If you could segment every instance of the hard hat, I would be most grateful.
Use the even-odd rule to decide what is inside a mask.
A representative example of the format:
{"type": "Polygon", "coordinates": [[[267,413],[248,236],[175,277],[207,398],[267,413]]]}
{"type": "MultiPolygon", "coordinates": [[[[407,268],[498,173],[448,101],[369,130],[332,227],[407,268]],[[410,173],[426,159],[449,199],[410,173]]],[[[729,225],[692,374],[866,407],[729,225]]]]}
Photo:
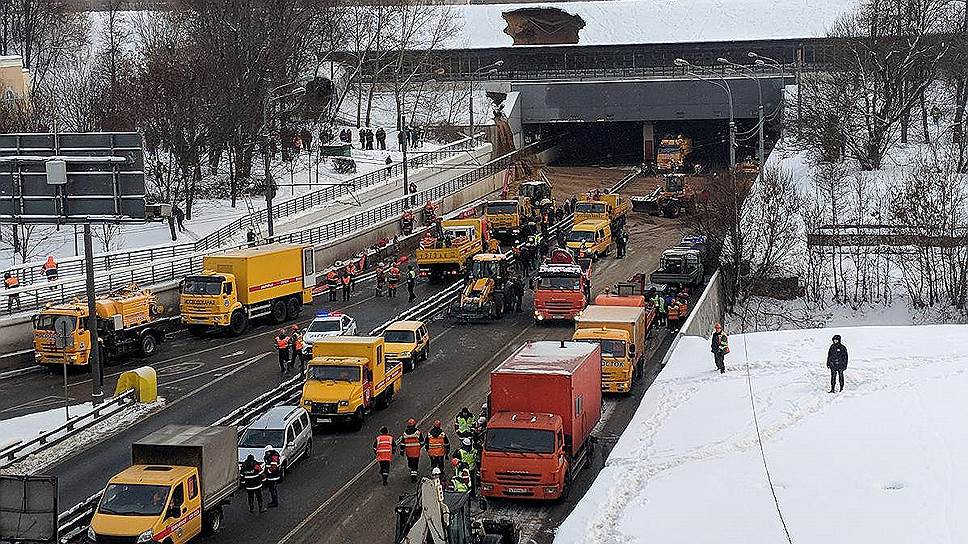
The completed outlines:
{"type": "Polygon", "coordinates": [[[722,328],[722,325],[720,323],[716,323],[714,326],[714,329],[719,330],[723,329],[722,328]]]}
{"type": "Polygon", "coordinates": [[[460,471],[460,477],[464,479],[468,479],[470,478],[470,474],[469,469],[465,468],[460,471]]]}
{"type": "Polygon", "coordinates": [[[482,416],[477,419],[478,424],[482,424],[486,423],[486,417],[482,416]]]}
{"type": "Polygon", "coordinates": [[[438,419],[433,422],[434,429],[435,428],[440,428],[442,424],[441,420],[438,419]]]}
{"type": "Polygon", "coordinates": [[[466,446],[470,446],[471,444],[471,439],[469,438],[463,438],[462,441],[462,445],[466,446]]]}
{"type": "Polygon", "coordinates": [[[269,444],[265,446],[264,451],[267,452],[268,452],[275,449],[272,444],[269,444]]]}
{"type": "Polygon", "coordinates": [[[432,476],[436,477],[440,476],[441,472],[441,471],[438,467],[434,467],[431,472],[432,476]]]}
{"type": "Polygon", "coordinates": [[[452,458],[451,461],[452,467],[456,467],[455,468],[459,465],[459,460],[456,458],[452,458]]]}
{"type": "Polygon", "coordinates": [[[407,425],[410,426],[415,426],[416,424],[416,420],[413,418],[409,418],[407,421],[407,425]]]}

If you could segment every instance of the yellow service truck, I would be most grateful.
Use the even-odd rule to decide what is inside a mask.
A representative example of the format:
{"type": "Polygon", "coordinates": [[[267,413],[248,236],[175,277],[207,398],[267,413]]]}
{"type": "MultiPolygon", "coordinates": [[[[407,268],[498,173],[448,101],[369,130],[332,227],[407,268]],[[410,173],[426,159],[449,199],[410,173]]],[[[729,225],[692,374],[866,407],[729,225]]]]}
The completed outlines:
{"type": "Polygon", "coordinates": [[[199,334],[209,327],[227,330],[233,335],[242,334],[252,319],[268,316],[274,324],[298,317],[303,305],[312,303],[312,290],[316,282],[314,251],[312,245],[290,245],[274,244],[265,246],[228,251],[203,257],[203,273],[186,277],[180,284],[180,318],[193,334],[199,334]]]}
{"type": "Polygon", "coordinates": [[[656,167],[661,172],[679,172],[685,165],[687,156],[692,153],[692,140],[679,135],[678,137],[668,137],[661,139],[659,145],[656,156],[656,167]]]}
{"type": "Polygon", "coordinates": [[[573,335],[573,340],[600,344],[602,356],[602,392],[625,393],[630,392],[634,379],[641,376],[645,351],[645,342],[648,324],[646,307],[640,306],[633,307],[592,305],[587,307],[576,319],[576,329],[573,335]]]}
{"type": "Polygon", "coordinates": [[[211,535],[219,532],[223,519],[222,508],[239,486],[239,474],[237,454],[237,429],[230,426],[196,426],[168,425],[132,445],[132,465],[110,479],[91,520],[87,536],[93,544],[150,543],[183,544],[201,534],[211,535]]]}
{"type": "MultiPolygon", "coordinates": [[[[155,353],[159,344],[165,340],[165,333],[158,325],[158,319],[164,311],[151,291],[131,286],[95,300],[97,332],[100,341],[102,361],[106,363],[117,357],[134,354],[149,357],[155,353]]],[[[88,305],[86,300],[77,300],[73,302],[48,306],[33,317],[33,341],[36,363],[44,366],[65,364],[72,366],[83,366],[89,363],[91,344],[91,334],[87,327],[88,305]]]]}
{"type": "Polygon", "coordinates": [[[631,201],[615,193],[593,195],[576,203],[574,218],[574,225],[589,220],[598,219],[610,221],[612,231],[616,231],[623,227],[627,216],[632,208],[631,201]]]}
{"type": "Polygon", "coordinates": [[[470,263],[473,256],[483,251],[489,238],[487,219],[483,218],[455,219],[441,221],[439,232],[429,231],[421,241],[416,253],[419,275],[436,281],[445,276],[456,276],[464,273],[470,263]]]}
{"type": "Polygon", "coordinates": [[[511,243],[522,240],[532,233],[533,227],[532,222],[538,221],[528,199],[524,198],[500,200],[488,201],[485,206],[485,216],[492,236],[506,243],[511,243]]]}
{"type": "Polygon", "coordinates": [[[384,338],[344,336],[327,338],[313,343],[313,357],[308,366],[300,403],[307,411],[313,424],[332,423],[351,423],[358,431],[363,425],[368,411],[375,408],[385,408],[391,403],[394,396],[402,388],[403,364],[399,361],[388,361],[385,357],[384,338]]]}

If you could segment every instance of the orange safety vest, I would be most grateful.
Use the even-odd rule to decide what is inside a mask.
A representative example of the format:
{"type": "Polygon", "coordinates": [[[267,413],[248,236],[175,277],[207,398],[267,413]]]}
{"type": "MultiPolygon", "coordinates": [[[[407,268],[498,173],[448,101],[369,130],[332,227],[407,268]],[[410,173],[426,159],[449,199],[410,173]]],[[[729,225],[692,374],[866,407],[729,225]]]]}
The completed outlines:
{"type": "Polygon", "coordinates": [[[5,278],[5,286],[8,288],[14,288],[19,287],[19,281],[17,277],[15,276],[11,276],[7,278],[5,278]]]}
{"type": "Polygon", "coordinates": [[[393,456],[393,438],[389,435],[381,435],[383,434],[377,436],[375,450],[377,461],[391,461],[393,456]]]}
{"type": "Polygon", "coordinates": [[[397,284],[400,280],[400,271],[398,267],[395,266],[389,270],[389,277],[388,279],[391,284],[397,284]]]}
{"type": "Polygon", "coordinates": [[[334,271],[330,271],[327,275],[327,282],[331,284],[336,284],[337,282],[337,276],[335,272],[334,271]]]}
{"type": "Polygon", "coordinates": [[[688,311],[688,303],[683,301],[680,305],[680,307],[679,311],[681,316],[684,317],[687,315],[688,311]]]}
{"type": "Polygon", "coordinates": [[[404,431],[401,442],[405,452],[405,455],[410,458],[414,458],[419,457],[421,448],[420,431],[416,429],[411,433],[404,431]]]}
{"type": "Polygon", "coordinates": [[[57,265],[53,257],[51,256],[50,255],[42,267],[42,270],[46,271],[50,269],[56,269],[57,265]]]}
{"type": "Polygon", "coordinates": [[[347,267],[347,271],[350,276],[355,275],[356,273],[356,268],[353,264],[349,264],[347,267]]]}
{"type": "Polygon", "coordinates": [[[301,352],[304,346],[302,336],[297,336],[295,340],[295,349],[300,352],[301,352]]]}
{"type": "Polygon", "coordinates": [[[668,306],[667,313],[667,318],[671,320],[678,319],[679,307],[677,304],[673,303],[668,306]]]}
{"type": "Polygon", "coordinates": [[[344,286],[349,286],[351,282],[351,278],[349,274],[342,276],[341,280],[344,286]]]}
{"type": "Polygon", "coordinates": [[[277,337],[276,340],[277,348],[281,350],[286,349],[288,348],[289,344],[289,338],[287,337],[277,337]]]}
{"type": "Polygon", "coordinates": [[[446,455],[445,442],[445,433],[440,433],[437,437],[432,434],[428,434],[427,440],[428,442],[428,454],[432,457],[442,457],[446,455]]]}

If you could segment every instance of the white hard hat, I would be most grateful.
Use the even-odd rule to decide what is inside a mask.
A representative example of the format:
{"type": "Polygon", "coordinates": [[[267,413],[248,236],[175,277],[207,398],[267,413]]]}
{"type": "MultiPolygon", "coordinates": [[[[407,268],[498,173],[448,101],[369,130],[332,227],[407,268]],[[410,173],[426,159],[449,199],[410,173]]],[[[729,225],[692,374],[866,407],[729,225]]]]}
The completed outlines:
{"type": "Polygon", "coordinates": [[[471,445],[471,439],[469,438],[463,438],[462,441],[462,445],[471,445]]]}
{"type": "Polygon", "coordinates": [[[434,467],[432,470],[431,474],[436,477],[437,475],[438,477],[441,473],[441,471],[438,467],[434,467]]]}
{"type": "Polygon", "coordinates": [[[479,417],[478,422],[479,424],[483,424],[486,423],[486,419],[484,416],[480,416],[482,417],[479,417]]]}
{"type": "Polygon", "coordinates": [[[267,452],[276,449],[273,447],[274,446],[270,444],[265,446],[264,451],[266,451],[267,452]]]}

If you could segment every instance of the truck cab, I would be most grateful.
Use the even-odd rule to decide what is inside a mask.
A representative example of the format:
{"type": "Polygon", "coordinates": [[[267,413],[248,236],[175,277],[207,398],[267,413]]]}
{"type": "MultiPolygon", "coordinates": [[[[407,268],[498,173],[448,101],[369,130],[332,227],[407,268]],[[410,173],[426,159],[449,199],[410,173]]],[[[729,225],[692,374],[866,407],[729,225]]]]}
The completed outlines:
{"type": "Polygon", "coordinates": [[[189,276],[180,283],[180,311],[183,321],[190,326],[195,325],[230,326],[232,315],[243,306],[237,296],[237,289],[235,275],[228,273],[218,273],[212,270],[205,270],[202,274],[189,276]]]}
{"type": "Polygon", "coordinates": [[[542,179],[540,180],[532,180],[521,182],[518,188],[518,192],[521,197],[526,197],[533,208],[543,213],[547,213],[555,209],[555,202],[551,186],[547,180],[542,179]]]}
{"type": "Polygon", "coordinates": [[[609,221],[597,219],[583,221],[574,225],[566,240],[566,245],[580,258],[590,257],[595,260],[602,256],[607,255],[612,241],[612,235],[609,221]]]}
{"type": "Polygon", "coordinates": [[[86,326],[87,309],[86,304],[62,304],[46,308],[32,318],[33,328],[35,358],[36,364],[46,365],[65,364],[71,366],[80,366],[87,365],[89,361],[91,336],[86,326]],[[64,332],[68,333],[64,338],[64,347],[58,347],[57,336],[64,332]]]}
{"type": "Polygon", "coordinates": [[[486,496],[503,497],[515,497],[535,499],[555,499],[560,497],[569,469],[569,464],[562,419],[558,415],[547,413],[519,412],[503,412],[494,415],[488,422],[482,456],[486,456],[487,462],[482,461],[482,490],[486,496]],[[501,466],[513,464],[514,470],[500,470],[501,466]]]}
{"type": "Polygon", "coordinates": [[[597,219],[610,221],[612,230],[618,230],[624,226],[626,217],[631,209],[631,204],[629,200],[616,193],[594,193],[587,198],[576,203],[574,220],[576,224],[586,220],[597,219]]]}
{"type": "Polygon", "coordinates": [[[586,310],[576,321],[576,329],[571,340],[578,342],[588,342],[600,346],[602,359],[601,380],[602,391],[608,393],[627,393],[631,391],[633,380],[642,374],[646,336],[648,328],[654,315],[652,308],[638,303],[644,297],[611,297],[603,295],[596,298],[596,305],[589,306],[586,310]],[[597,305],[598,300],[615,298],[614,304],[597,305]],[[623,306],[617,305],[624,299],[632,299],[632,306],[623,306]]]}
{"type": "Polygon", "coordinates": [[[534,319],[539,322],[554,320],[573,320],[580,314],[587,304],[589,297],[590,286],[587,277],[581,267],[577,264],[562,264],[549,263],[541,265],[532,281],[532,285],[534,289],[534,319]]]}
{"type": "Polygon", "coordinates": [[[358,429],[362,427],[368,411],[375,408],[388,406],[394,396],[402,387],[403,365],[398,361],[386,361],[384,339],[380,337],[337,337],[313,343],[313,358],[309,363],[300,403],[308,411],[313,424],[330,423],[349,423],[358,429]]]}
{"type": "Polygon", "coordinates": [[[513,199],[488,201],[485,206],[485,215],[493,237],[509,242],[520,239],[530,234],[529,222],[532,218],[531,214],[520,200],[513,199]]]}

